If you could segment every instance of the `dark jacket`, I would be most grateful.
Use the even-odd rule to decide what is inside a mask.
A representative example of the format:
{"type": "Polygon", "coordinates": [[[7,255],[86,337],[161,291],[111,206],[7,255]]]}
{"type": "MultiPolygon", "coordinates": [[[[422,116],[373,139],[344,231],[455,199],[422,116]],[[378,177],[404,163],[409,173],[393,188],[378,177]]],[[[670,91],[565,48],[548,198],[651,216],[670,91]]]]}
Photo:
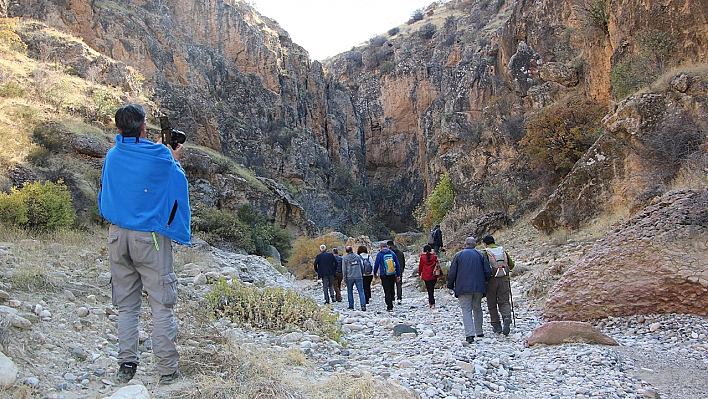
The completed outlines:
{"type": "Polygon", "coordinates": [[[436,228],[432,230],[434,241],[434,242],[433,246],[438,247],[443,247],[443,242],[442,233],[440,229],[436,228]]]}
{"type": "Polygon", "coordinates": [[[385,270],[385,266],[383,260],[384,255],[388,253],[393,254],[393,258],[396,270],[396,276],[399,277],[401,276],[401,271],[400,264],[394,252],[387,248],[382,249],[377,255],[375,260],[373,272],[374,276],[386,275],[385,270]]]}
{"type": "Polygon", "coordinates": [[[322,278],[324,276],[334,276],[336,272],[337,262],[334,255],[330,252],[325,251],[317,255],[314,261],[314,269],[318,274],[318,278],[322,278]]]}
{"type": "Polygon", "coordinates": [[[447,287],[454,290],[456,298],[461,295],[479,292],[486,294],[486,282],[492,277],[492,271],[488,260],[481,252],[471,247],[467,247],[456,254],[452,262],[449,270],[447,287]]]}
{"type": "Polygon", "coordinates": [[[393,251],[397,258],[400,266],[401,274],[404,272],[405,268],[405,257],[403,253],[400,249],[396,248],[398,247],[394,245],[390,248],[392,252],[393,251]]]}
{"type": "Polygon", "coordinates": [[[342,261],[343,257],[341,256],[336,255],[334,256],[337,263],[335,273],[342,273],[342,261]]]}

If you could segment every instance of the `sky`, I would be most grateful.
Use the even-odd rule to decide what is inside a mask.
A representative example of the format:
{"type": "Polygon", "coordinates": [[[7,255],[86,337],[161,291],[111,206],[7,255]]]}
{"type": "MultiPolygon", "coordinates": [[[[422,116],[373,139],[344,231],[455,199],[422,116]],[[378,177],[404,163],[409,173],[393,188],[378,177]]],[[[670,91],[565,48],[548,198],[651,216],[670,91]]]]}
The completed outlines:
{"type": "Polygon", "coordinates": [[[248,2],[261,14],[277,21],[283,29],[289,33],[293,41],[307,50],[312,60],[320,60],[344,52],[378,34],[385,34],[390,29],[405,23],[416,9],[429,6],[435,0],[252,0],[248,2]]]}

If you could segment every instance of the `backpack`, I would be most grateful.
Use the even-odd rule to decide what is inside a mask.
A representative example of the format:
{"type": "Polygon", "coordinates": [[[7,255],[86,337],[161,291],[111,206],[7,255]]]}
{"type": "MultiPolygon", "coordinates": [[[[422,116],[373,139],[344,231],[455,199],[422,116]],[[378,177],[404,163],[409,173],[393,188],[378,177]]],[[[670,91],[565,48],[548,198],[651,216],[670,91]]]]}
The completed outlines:
{"type": "Polygon", "coordinates": [[[494,248],[486,248],[486,253],[492,269],[495,273],[494,277],[503,277],[509,275],[508,260],[506,254],[501,246],[494,248]]]}
{"type": "Polygon", "coordinates": [[[435,244],[435,230],[431,230],[428,236],[428,245],[432,245],[431,246],[435,244]]]}
{"type": "Polygon", "coordinates": [[[373,272],[373,266],[372,264],[369,256],[365,257],[364,257],[360,255],[363,265],[363,274],[366,275],[371,275],[373,272]]]}
{"type": "Polygon", "coordinates": [[[396,267],[393,253],[389,252],[390,253],[385,253],[383,257],[383,262],[385,269],[385,274],[388,275],[396,275],[396,267]]]}
{"type": "Polygon", "coordinates": [[[437,263],[434,268],[433,273],[434,276],[437,277],[441,277],[443,276],[443,272],[441,267],[439,263],[437,263]]]}

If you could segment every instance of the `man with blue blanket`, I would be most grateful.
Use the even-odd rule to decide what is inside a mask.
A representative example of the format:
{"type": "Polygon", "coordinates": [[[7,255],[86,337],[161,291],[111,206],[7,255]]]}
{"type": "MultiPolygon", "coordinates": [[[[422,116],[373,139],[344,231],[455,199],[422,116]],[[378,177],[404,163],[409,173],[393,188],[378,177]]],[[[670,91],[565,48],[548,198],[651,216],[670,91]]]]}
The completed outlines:
{"type": "Polygon", "coordinates": [[[187,178],[179,162],[183,149],[180,143],[175,148],[146,139],[146,113],[140,105],[130,104],[122,107],[115,113],[115,122],[119,133],[114,147],[107,152],[103,168],[98,203],[101,214],[110,224],[108,238],[113,304],[118,307],[119,367],[116,377],[119,382],[128,382],[133,378],[139,363],[139,322],[143,289],[147,292],[153,319],[152,350],[157,359],[156,367],[162,384],[169,384],[182,378],[178,368],[179,354],[174,342],[177,336],[177,326],[173,311],[177,296],[177,280],[173,264],[172,241],[191,246],[190,213],[187,178]]]}

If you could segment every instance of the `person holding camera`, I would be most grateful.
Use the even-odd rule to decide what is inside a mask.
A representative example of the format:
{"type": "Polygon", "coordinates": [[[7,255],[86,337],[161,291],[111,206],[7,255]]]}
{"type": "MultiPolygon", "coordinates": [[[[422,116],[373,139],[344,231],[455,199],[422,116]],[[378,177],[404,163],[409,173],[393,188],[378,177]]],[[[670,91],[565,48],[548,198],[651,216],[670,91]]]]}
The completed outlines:
{"type": "Polygon", "coordinates": [[[146,139],[146,112],[139,104],[127,104],[115,113],[115,123],[118,130],[115,146],[108,151],[104,162],[98,201],[100,213],[109,223],[108,241],[113,303],[119,309],[118,326],[119,347],[117,381],[124,383],[130,381],[135,374],[139,363],[139,318],[141,310],[143,289],[147,292],[153,320],[153,352],[157,359],[156,368],[160,375],[159,384],[169,384],[182,378],[178,368],[179,353],[176,347],[177,327],[173,310],[177,297],[177,280],[173,264],[172,241],[191,246],[190,209],[187,178],[179,162],[184,147],[178,142],[174,148],[146,139]]]}

